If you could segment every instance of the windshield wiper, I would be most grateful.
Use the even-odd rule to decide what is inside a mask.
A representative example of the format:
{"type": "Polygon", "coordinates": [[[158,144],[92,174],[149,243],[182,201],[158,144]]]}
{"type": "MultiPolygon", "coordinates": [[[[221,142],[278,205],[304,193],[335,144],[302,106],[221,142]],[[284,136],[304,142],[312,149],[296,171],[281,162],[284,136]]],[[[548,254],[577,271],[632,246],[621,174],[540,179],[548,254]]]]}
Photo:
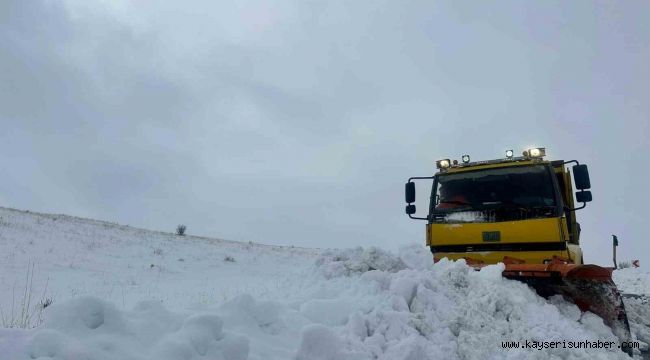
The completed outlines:
{"type": "Polygon", "coordinates": [[[441,203],[450,204],[468,205],[472,205],[472,203],[464,201],[458,200],[442,200],[438,203],[443,204],[441,203]]]}
{"type": "Polygon", "coordinates": [[[466,201],[458,200],[442,200],[438,203],[441,204],[452,204],[465,205],[474,206],[479,205],[483,205],[483,203],[470,202],[466,201]]]}

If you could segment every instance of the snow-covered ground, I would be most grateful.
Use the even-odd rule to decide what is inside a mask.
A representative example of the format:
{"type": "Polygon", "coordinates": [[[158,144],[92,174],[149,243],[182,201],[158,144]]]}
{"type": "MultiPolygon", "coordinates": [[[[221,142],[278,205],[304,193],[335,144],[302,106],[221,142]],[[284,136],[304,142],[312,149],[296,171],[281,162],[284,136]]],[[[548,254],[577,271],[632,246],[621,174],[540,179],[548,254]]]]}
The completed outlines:
{"type": "MultiPolygon", "coordinates": [[[[33,295],[30,308],[31,324],[43,323],[32,329],[0,329],[0,359],[98,359],[253,359],[343,360],[386,359],[404,360],[435,359],[598,359],[627,358],[619,349],[504,349],[501,341],[617,341],[601,319],[590,313],[581,314],[575,306],[557,298],[544,300],[523,284],[502,278],[500,264],[475,272],[460,262],[441,261],[433,266],[428,249],[416,243],[393,254],[375,248],[363,249],[325,250],[270,246],[148,231],[115,224],[60,215],[47,215],[0,208],[0,307],[5,324],[19,317],[25,287],[33,295]],[[50,299],[52,304],[38,311],[50,299]]],[[[634,334],[644,347],[650,340],[650,307],[644,294],[650,296],[650,274],[639,269],[615,271],[615,279],[622,291],[638,295],[625,298],[634,334]]]]}

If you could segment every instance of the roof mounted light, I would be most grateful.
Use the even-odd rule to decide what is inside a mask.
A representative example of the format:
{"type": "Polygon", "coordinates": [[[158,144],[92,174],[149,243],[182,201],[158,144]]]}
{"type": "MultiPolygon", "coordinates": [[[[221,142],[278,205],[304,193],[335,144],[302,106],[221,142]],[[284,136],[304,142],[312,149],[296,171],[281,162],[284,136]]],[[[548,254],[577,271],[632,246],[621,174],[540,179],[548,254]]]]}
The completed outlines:
{"type": "Polygon", "coordinates": [[[463,155],[462,158],[462,162],[466,164],[470,162],[470,156],[468,155],[463,155]]]}
{"type": "Polygon", "coordinates": [[[523,154],[526,157],[537,158],[541,158],[545,156],[545,148],[531,148],[529,149],[524,151],[523,154]]]}
{"type": "Polygon", "coordinates": [[[439,169],[446,169],[450,167],[451,163],[452,162],[448,159],[444,159],[436,161],[436,167],[439,169]]]}
{"type": "Polygon", "coordinates": [[[514,156],[514,151],[512,150],[506,150],[506,158],[510,159],[511,158],[514,156]]]}

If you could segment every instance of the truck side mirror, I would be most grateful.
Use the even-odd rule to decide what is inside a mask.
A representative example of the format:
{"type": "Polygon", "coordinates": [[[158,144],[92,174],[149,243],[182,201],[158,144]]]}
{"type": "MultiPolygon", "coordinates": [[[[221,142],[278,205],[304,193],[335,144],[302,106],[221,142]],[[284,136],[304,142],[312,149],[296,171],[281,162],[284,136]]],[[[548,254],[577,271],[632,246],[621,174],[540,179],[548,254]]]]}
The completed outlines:
{"type": "Polygon", "coordinates": [[[575,185],[577,190],[583,190],[590,189],[590,180],[587,165],[583,164],[579,165],[573,165],[573,172],[575,185]]]}
{"type": "MultiPolygon", "coordinates": [[[[413,182],[409,182],[405,184],[405,201],[410,204],[414,202],[416,197],[415,192],[415,185],[413,182]]],[[[406,214],[411,214],[413,213],[408,213],[408,209],[406,214]]]]}
{"type": "Polygon", "coordinates": [[[578,191],[580,192],[576,192],[576,201],[582,203],[591,202],[592,200],[592,195],[590,191],[578,191]]]}
{"type": "Polygon", "coordinates": [[[406,214],[411,215],[416,213],[416,206],[411,204],[409,205],[407,205],[405,209],[406,213],[406,214]]]}

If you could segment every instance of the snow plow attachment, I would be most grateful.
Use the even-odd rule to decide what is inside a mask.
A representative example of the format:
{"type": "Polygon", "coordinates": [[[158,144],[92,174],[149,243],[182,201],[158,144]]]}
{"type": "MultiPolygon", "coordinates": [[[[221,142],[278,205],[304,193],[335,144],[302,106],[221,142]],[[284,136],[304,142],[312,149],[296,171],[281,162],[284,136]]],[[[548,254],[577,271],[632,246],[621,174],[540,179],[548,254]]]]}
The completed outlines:
{"type": "MultiPolygon", "coordinates": [[[[556,295],[560,295],[576,304],[582,312],[589,311],[601,317],[621,342],[632,341],[630,329],[622,298],[612,279],[612,268],[607,268],[594,265],[580,265],[553,261],[548,264],[521,264],[511,263],[506,265],[503,276],[507,278],[524,282],[536,290],[539,295],[546,298],[556,295]]],[[[626,349],[629,354],[632,349],[626,349]]]]}

